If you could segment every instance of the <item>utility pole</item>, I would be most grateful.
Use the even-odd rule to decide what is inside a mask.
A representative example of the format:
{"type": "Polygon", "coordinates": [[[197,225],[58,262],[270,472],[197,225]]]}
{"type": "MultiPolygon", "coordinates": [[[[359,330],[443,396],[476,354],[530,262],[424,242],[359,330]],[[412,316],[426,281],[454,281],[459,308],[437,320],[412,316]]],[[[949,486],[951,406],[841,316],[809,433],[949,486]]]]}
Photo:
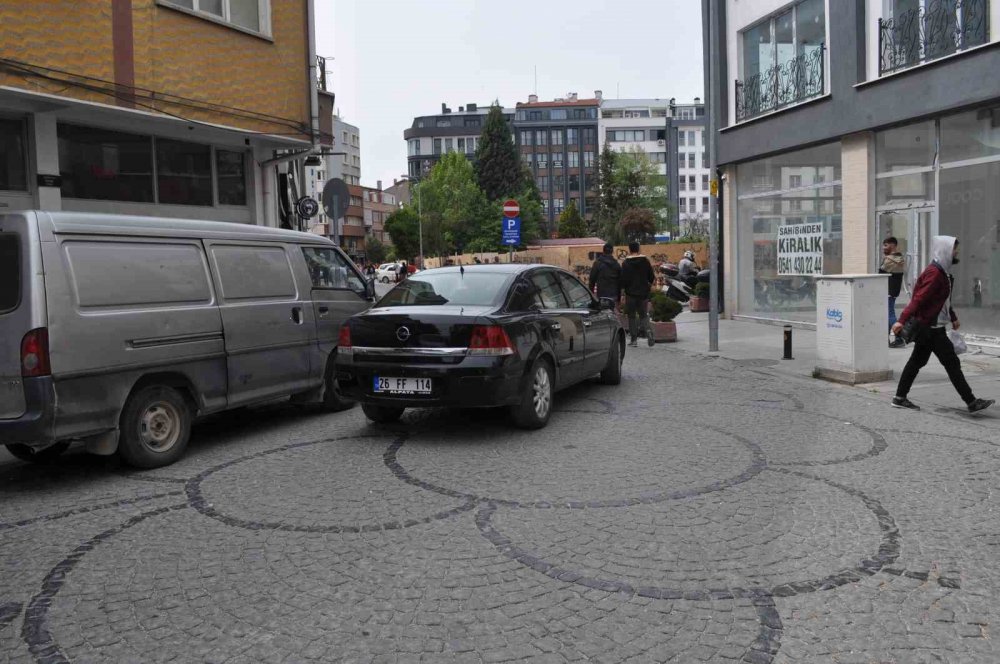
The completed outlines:
{"type": "Polygon", "coordinates": [[[709,352],[718,352],[719,298],[718,232],[719,216],[718,203],[719,187],[717,163],[717,144],[719,101],[719,67],[718,34],[719,0],[702,0],[703,16],[707,17],[707,31],[703,25],[703,37],[706,42],[703,48],[707,94],[706,93],[707,145],[711,183],[709,202],[709,256],[710,278],[709,334],[709,352]]]}

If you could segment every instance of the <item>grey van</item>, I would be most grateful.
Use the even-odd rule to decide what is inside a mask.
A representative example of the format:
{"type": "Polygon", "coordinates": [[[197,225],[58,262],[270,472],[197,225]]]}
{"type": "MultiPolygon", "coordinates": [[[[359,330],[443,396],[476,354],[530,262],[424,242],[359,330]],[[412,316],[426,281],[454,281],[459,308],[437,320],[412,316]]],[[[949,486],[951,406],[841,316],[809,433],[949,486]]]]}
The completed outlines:
{"type": "Polygon", "coordinates": [[[19,459],[40,460],[61,454],[73,440],[83,440],[91,453],[119,454],[127,464],[150,469],[172,463],[184,453],[194,417],[289,396],[295,401],[340,410],[352,405],[337,393],[332,361],[342,321],[372,305],[374,288],[330,240],[311,234],[237,224],[95,214],[30,211],[0,214],[0,442],[19,459]]]}

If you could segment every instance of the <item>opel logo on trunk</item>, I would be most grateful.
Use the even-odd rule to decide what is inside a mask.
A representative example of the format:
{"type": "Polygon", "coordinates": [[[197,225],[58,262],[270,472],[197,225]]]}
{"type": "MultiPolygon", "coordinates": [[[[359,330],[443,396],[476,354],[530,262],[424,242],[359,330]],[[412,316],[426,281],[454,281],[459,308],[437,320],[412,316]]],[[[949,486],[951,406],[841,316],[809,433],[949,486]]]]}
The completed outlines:
{"type": "Polygon", "coordinates": [[[405,326],[400,326],[396,332],[397,339],[402,342],[406,341],[410,338],[411,334],[410,330],[405,326]]]}

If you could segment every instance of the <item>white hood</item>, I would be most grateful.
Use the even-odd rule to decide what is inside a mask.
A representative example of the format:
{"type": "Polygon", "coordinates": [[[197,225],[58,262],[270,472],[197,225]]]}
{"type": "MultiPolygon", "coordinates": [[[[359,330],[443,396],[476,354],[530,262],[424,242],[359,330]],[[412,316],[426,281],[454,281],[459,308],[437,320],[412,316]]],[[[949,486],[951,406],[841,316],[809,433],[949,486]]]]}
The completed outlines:
{"type": "Polygon", "coordinates": [[[951,236],[934,236],[931,241],[930,252],[931,261],[936,263],[948,273],[950,274],[952,266],[953,254],[956,238],[951,236]]]}

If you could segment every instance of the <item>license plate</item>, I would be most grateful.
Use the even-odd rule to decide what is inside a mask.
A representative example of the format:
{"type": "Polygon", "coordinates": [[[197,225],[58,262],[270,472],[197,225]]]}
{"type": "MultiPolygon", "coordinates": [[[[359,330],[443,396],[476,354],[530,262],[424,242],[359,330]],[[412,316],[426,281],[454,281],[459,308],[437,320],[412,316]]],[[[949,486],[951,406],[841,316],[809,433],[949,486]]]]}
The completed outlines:
{"type": "Polygon", "coordinates": [[[432,393],[432,379],[426,378],[400,377],[385,377],[375,376],[373,380],[373,392],[383,394],[412,395],[427,395],[432,393]]]}

